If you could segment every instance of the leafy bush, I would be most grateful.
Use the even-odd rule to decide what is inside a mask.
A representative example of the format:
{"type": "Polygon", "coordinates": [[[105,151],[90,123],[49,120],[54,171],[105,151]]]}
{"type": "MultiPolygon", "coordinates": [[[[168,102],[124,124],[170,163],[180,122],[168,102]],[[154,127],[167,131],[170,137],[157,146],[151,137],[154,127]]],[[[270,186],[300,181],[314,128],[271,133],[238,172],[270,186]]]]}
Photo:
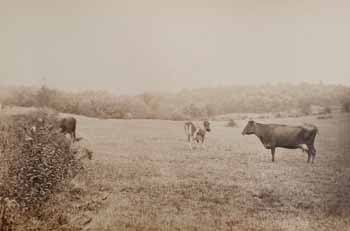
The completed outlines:
{"type": "Polygon", "coordinates": [[[27,213],[35,214],[50,196],[65,180],[73,177],[77,172],[78,162],[71,150],[71,143],[56,127],[56,115],[41,111],[38,111],[27,114],[8,117],[0,119],[0,190],[0,197],[7,198],[16,202],[22,212],[27,213]]]}

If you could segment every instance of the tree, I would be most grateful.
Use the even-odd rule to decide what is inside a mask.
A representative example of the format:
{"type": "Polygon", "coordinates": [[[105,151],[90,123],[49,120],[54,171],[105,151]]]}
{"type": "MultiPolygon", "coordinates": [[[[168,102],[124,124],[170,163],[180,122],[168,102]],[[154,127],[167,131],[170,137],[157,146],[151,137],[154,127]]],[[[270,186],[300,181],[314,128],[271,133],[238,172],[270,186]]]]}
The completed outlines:
{"type": "Polygon", "coordinates": [[[53,101],[56,95],[56,91],[54,90],[49,89],[47,86],[43,85],[42,85],[40,89],[38,91],[36,95],[36,102],[37,106],[42,107],[48,107],[52,106],[51,104],[53,101]]]}

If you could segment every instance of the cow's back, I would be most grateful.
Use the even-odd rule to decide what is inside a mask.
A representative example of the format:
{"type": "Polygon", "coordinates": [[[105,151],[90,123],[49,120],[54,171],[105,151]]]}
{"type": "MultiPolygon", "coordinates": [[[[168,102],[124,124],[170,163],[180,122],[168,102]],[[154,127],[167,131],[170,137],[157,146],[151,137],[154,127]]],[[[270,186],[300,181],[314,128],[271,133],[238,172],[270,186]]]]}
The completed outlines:
{"type": "Polygon", "coordinates": [[[313,143],[314,140],[317,132],[317,130],[316,126],[305,128],[307,127],[299,126],[294,126],[282,125],[276,126],[275,124],[275,126],[272,130],[276,145],[279,146],[289,147],[293,147],[300,144],[313,143]]]}
{"type": "Polygon", "coordinates": [[[67,118],[62,118],[60,121],[60,127],[62,131],[62,132],[66,132],[70,133],[75,131],[76,127],[76,119],[73,117],[65,117],[67,118]]]}

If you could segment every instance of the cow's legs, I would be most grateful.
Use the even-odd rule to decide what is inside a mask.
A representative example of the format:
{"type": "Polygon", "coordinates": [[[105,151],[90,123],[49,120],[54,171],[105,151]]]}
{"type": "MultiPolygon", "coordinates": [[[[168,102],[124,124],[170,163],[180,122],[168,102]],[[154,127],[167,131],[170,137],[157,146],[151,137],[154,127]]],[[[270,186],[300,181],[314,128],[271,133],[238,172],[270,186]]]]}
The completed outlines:
{"type": "Polygon", "coordinates": [[[190,149],[193,150],[192,143],[192,139],[191,135],[188,135],[188,140],[190,149]]]}
{"type": "Polygon", "coordinates": [[[313,163],[316,155],[316,150],[314,146],[312,145],[310,145],[309,150],[310,148],[311,162],[312,163],[313,163]]]}
{"type": "Polygon", "coordinates": [[[204,149],[205,148],[204,143],[204,139],[206,138],[202,137],[201,138],[201,149],[204,149]]]}
{"type": "Polygon", "coordinates": [[[308,156],[307,163],[309,163],[311,158],[311,154],[312,156],[311,151],[312,150],[308,150],[307,152],[308,156]]]}
{"type": "Polygon", "coordinates": [[[76,139],[76,134],[74,130],[71,134],[71,139],[72,137],[73,143],[76,139]]]}
{"type": "Polygon", "coordinates": [[[273,161],[274,163],[275,157],[275,147],[271,147],[272,163],[273,161]]]}
{"type": "Polygon", "coordinates": [[[306,152],[308,155],[307,163],[309,163],[311,159],[312,155],[312,150],[309,145],[303,144],[299,144],[298,147],[300,149],[304,152],[306,152]]]}
{"type": "Polygon", "coordinates": [[[307,146],[308,150],[307,149],[308,157],[307,163],[311,162],[310,161],[310,159],[312,164],[314,161],[315,156],[316,154],[316,150],[313,145],[308,144],[307,146]]]}

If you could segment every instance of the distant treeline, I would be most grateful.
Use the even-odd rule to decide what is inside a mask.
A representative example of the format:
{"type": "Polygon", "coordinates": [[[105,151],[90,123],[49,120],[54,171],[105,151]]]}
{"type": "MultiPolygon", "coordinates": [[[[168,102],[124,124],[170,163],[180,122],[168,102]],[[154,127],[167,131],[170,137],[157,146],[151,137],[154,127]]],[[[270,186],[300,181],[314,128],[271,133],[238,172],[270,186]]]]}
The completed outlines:
{"type": "Polygon", "coordinates": [[[159,93],[147,93],[131,96],[117,96],[104,91],[86,91],[75,93],[52,89],[45,86],[36,89],[27,87],[14,87],[10,88],[0,87],[0,101],[4,105],[47,107],[54,109],[60,112],[78,114],[92,117],[107,118],[147,118],[170,119],[180,120],[192,118],[211,117],[217,115],[232,113],[259,113],[282,112],[294,110],[298,110],[302,113],[307,114],[311,105],[317,105],[325,108],[328,113],[334,105],[340,107],[344,111],[350,111],[350,88],[342,85],[331,85],[303,83],[297,85],[289,84],[246,86],[239,86],[219,87],[184,90],[180,92],[171,94],[159,93]]]}

